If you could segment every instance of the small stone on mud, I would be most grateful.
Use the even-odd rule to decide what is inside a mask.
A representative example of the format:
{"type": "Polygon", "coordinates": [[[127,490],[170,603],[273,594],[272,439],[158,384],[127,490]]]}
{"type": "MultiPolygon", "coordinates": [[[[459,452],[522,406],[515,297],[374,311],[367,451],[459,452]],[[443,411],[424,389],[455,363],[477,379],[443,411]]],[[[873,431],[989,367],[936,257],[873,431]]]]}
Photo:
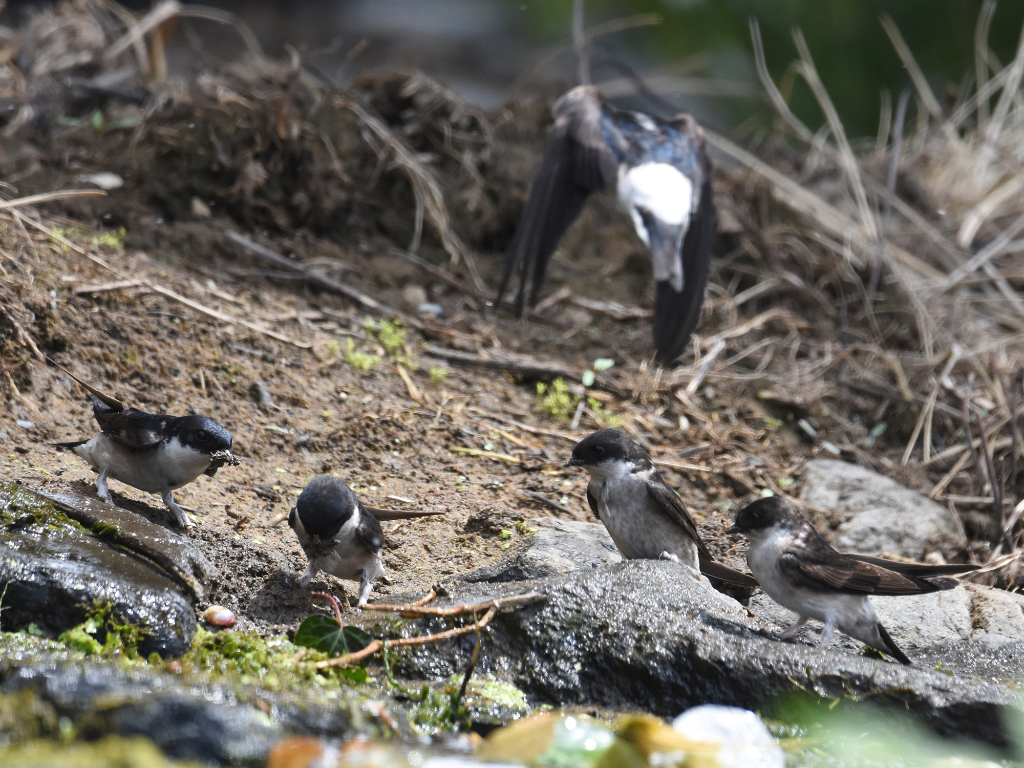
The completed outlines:
{"type": "Polygon", "coordinates": [[[191,201],[191,211],[194,216],[199,219],[207,219],[211,217],[212,213],[210,207],[197,197],[193,197],[191,201]]]}
{"type": "Polygon", "coordinates": [[[235,622],[235,616],[232,611],[222,606],[214,605],[207,608],[204,614],[204,619],[209,625],[227,627],[232,626],[235,622]]]}
{"type": "Polygon", "coordinates": [[[428,298],[426,290],[421,285],[410,284],[403,289],[402,294],[404,301],[409,305],[413,307],[417,307],[428,302],[428,298]]]}

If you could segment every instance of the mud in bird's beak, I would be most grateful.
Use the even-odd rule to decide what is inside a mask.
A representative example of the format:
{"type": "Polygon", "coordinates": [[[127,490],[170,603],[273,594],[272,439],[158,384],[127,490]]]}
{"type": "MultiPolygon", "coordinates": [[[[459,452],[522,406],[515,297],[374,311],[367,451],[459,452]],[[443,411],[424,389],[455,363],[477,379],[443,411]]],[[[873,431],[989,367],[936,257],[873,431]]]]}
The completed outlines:
{"type": "Polygon", "coordinates": [[[583,462],[579,459],[575,457],[571,457],[564,463],[563,467],[571,467],[584,466],[583,462]]]}

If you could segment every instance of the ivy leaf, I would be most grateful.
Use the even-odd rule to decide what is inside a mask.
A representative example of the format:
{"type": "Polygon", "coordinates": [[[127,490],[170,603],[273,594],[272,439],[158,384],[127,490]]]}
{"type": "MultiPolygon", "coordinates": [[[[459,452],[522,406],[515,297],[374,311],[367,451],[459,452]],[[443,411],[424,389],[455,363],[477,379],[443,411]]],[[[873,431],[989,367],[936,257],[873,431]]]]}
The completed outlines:
{"type": "Polygon", "coordinates": [[[364,630],[354,626],[340,627],[336,618],[315,614],[306,618],[297,630],[294,641],[295,645],[311,648],[334,656],[357,652],[368,646],[372,639],[364,630]]]}

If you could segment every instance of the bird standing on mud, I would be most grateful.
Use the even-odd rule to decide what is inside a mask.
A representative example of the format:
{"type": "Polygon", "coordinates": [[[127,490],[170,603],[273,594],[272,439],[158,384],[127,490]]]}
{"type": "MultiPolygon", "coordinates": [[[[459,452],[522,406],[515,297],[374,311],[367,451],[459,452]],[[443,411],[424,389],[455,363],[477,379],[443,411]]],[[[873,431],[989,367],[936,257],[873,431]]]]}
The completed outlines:
{"type": "Polygon", "coordinates": [[[578,86],[561,97],[551,109],[556,122],[509,250],[497,301],[501,301],[515,268],[520,266],[520,283],[516,303],[521,316],[529,281],[529,305],[536,303],[548,263],[563,234],[578,216],[589,194],[614,185],[620,202],[632,218],[637,233],[651,253],[656,290],[653,331],[657,362],[668,365],[679,358],[700,318],[708,272],[714,221],[712,169],[700,128],[691,116],[682,113],[664,122],[639,112],[622,111],[609,106],[594,86],[578,86]]]}
{"type": "Polygon", "coordinates": [[[829,645],[835,628],[909,666],[912,662],[898,647],[878,619],[868,599],[869,595],[887,596],[923,594],[955,588],[959,582],[943,576],[976,570],[979,566],[962,564],[940,565],[904,563],[863,555],[842,554],[831,547],[804,516],[794,502],[778,497],[767,497],[751,503],[739,512],[730,533],[742,533],[749,539],[748,566],[766,593],[775,601],[798,614],[798,620],[782,633],[782,639],[788,639],[812,618],[824,622],[819,648],[829,645]]]}
{"type": "Polygon", "coordinates": [[[84,459],[99,473],[96,482],[98,497],[113,505],[108,485],[109,477],[146,492],[160,494],[180,527],[189,528],[193,525],[185,512],[174,500],[173,491],[195,480],[202,474],[213,476],[220,467],[240,463],[231,452],[232,436],[228,430],[210,418],[198,415],[179,417],[151,413],[127,407],[119,400],[91,386],[51,360],[53,364],[90,393],[95,417],[102,434],[93,438],[55,444],[73,451],[84,459]]]}
{"type": "Polygon", "coordinates": [[[386,574],[378,554],[384,542],[384,534],[378,520],[395,520],[437,515],[444,512],[420,511],[394,511],[362,506],[348,485],[337,477],[322,475],[314,478],[305,486],[287,520],[309,561],[306,571],[298,579],[299,585],[305,587],[322,570],[341,579],[360,581],[358,606],[365,605],[369,598],[373,581],[386,574]]]}
{"type": "Polygon", "coordinates": [[[723,581],[745,587],[759,586],[755,579],[714,560],[699,534],[694,522],[680,498],[661,476],[644,449],[621,430],[606,428],[591,434],[575,446],[565,467],[581,466],[592,476],[586,491],[589,506],[605,526],[625,559],[666,559],[684,564],[723,581]]]}

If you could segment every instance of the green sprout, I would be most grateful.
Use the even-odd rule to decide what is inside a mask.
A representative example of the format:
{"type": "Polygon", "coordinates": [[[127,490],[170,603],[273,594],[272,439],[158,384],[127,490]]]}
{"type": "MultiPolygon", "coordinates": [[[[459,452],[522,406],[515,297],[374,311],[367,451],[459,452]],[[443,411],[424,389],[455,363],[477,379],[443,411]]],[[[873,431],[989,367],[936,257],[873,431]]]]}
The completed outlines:
{"type": "Polygon", "coordinates": [[[537,382],[537,405],[539,409],[554,418],[566,422],[570,421],[579,402],[580,398],[570,392],[564,380],[560,377],[553,379],[550,385],[546,385],[542,382],[537,382]]]}
{"type": "Polygon", "coordinates": [[[347,340],[347,348],[344,357],[345,362],[355,368],[361,371],[367,372],[373,369],[380,360],[379,356],[364,353],[355,351],[355,344],[351,338],[347,340]]]}

